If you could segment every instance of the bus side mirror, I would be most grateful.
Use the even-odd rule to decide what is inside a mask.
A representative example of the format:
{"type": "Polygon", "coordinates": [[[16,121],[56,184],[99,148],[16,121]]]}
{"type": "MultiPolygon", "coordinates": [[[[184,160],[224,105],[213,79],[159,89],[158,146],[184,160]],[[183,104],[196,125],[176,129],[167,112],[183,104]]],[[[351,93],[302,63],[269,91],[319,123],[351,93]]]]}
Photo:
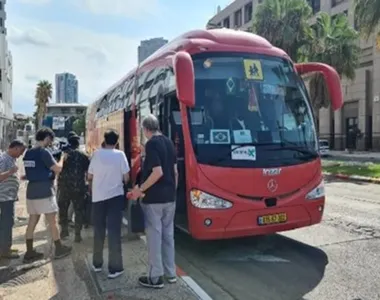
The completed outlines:
{"type": "Polygon", "coordinates": [[[296,69],[299,75],[304,75],[310,73],[318,72],[322,74],[324,78],[328,92],[330,97],[331,105],[334,111],[340,109],[343,105],[343,95],[341,87],[340,77],[334,68],[326,64],[320,63],[300,63],[295,65],[296,69]]]}
{"type": "Polygon", "coordinates": [[[195,86],[194,69],[192,59],[189,53],[181,51],[174,56],[173,61],[174,69],[176,84],[176,91],[178,100],[184,104],[189,107],[194,107],[195,103],[195,86]]]}

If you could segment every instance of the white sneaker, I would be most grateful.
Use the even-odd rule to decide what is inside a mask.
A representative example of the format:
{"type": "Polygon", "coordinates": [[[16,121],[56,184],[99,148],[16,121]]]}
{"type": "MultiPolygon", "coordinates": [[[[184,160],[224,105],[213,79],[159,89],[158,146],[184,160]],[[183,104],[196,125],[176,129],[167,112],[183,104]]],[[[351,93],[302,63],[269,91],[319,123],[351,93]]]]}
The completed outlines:
{"type": "Polygon", "coordinates": [[[108,278],[110,279],[114,279],[118,277],[124,273],[124,270],[122,270],[122,271],[110,273],[108,274],[108,278]]]}
{"type": "Polygon", "coordinates": [[[96,268],[96,267],[92,265],[92,270],[96,273],[98,273],[102,271],[102,268],[96,268]]]}
{"type": "Polygon", "coordinates": [[[167,279],[168,283],[173,284],[177,282],[177,278],[175,277],[166,277],[166,281],[167,279]]]}

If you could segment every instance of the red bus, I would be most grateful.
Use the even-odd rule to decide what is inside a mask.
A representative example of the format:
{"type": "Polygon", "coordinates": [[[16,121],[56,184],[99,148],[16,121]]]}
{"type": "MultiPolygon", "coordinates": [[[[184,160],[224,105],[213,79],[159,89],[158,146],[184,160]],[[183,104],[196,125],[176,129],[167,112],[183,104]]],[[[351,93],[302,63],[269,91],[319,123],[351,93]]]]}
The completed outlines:
{"type": "Polygon", "coordinates": [[[197,239],[208,240],[267,234],[313,225],[321,221],[325,203],[325,193],[314,118],[307,90],[301,75],[317,72],[323,74],[334,111],[342,107],[343,101],[339,76],[332,67],[319,63],[294,64],[285,52],[272,46],[265,38],[249,33],[225,29],[191,31],[175,39],[149,57],[104,94],[89,109],[87,134],[90,151],[100,146],[102,133],[108,128],[117,128],[121,133],[120,149],[125,151],[132,167],[131,175],[133,182],[138,182],[141,163],[140,145],[146,143],[140,128],[143,117],[152,113],[158,117],[162,132],[173,140],[177,150],[180,179],[176,201],[177,205],[176,226],[197,239]]]}

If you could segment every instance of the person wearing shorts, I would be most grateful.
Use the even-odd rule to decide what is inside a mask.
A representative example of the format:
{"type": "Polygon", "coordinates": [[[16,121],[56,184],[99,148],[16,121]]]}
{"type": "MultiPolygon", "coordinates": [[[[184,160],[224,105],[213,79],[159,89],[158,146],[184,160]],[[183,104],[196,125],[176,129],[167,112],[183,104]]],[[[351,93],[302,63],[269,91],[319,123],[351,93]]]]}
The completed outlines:
{"type": "Polygon", "coordinates": [[[56,162],[51,153],[47,148],[54,141],[54,132],[49,128],[41,128],[36,134],[36,146],[30,149],[26,152],[23,160],[26,174],[26,179],[28,182],[26,194],[27,204],[27,211],[29,215],[29,220],[26,232],[26,244],[27,250],[24,257],[24,262],[27,263],[44,258],[43,254],[36,251],[33,247],[33,240],[35,228],[39,221],[41,215],[44,214],[48,224],[55,246],[55,258],[61,258],[71,254],[71,247],[66,246],[61,243],[56,217],[57,216],[58,208],[54,184],[54,180],[56,176],[62,169],[62,164],[56,162]]]}

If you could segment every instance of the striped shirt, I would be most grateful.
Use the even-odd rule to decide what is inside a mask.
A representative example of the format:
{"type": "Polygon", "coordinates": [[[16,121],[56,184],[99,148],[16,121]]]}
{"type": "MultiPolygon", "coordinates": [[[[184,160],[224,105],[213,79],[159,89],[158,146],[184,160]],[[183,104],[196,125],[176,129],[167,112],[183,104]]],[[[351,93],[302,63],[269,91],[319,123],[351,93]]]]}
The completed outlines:
{"type": "MultiPolygon", "coordinates": [[[[3,181],[0,182],[0,202],[11,201],[16,201],[18,197],[19,181],[17,174],[18,173],[15,173],[3,181]]],[[[14,167],[16,163],[16,159],[10,156],[9,156],[7,152],[3,152],[5,153],[0,154],[0,173],[3,173],[8,171],[14,167]]]]}

